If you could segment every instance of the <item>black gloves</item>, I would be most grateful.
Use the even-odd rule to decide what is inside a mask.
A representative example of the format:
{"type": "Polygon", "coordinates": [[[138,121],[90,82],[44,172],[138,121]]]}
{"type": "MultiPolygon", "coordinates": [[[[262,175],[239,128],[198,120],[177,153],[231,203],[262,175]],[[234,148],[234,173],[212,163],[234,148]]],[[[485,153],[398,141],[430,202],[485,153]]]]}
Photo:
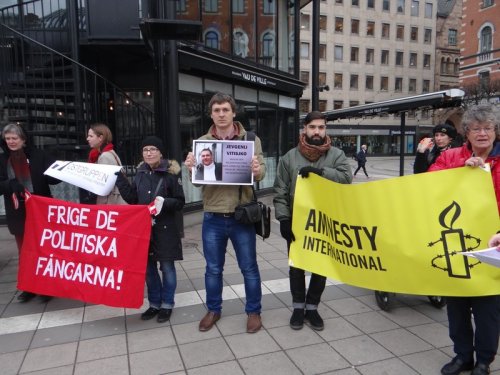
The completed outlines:
{"type": "Polygon", "coordinates": [[[9,186],[12,192],[12,193],[16,193],[18,196],[21,192],[22,194],[25,190],[25,187],[15,178],[9,180],[9,186]]]}
{"type": "Polygon", "coordinates": [[[280,232],[283,238],[287,240],[288,242],[292,242],[295,241],[295,238],[291,228],[291,221],[289,220],[281,220],[280,223],[280,232]]]}
{"type": "Polygon", "coordinates": [[[308,177],[310,173],[314,173],[320,176],[322,176],[323,172],[323,169],[318,168],[310,166],[304,166],[306,167],[302,167],[299,171],[299,173],[302,177],[306,178],[308,177]]]}

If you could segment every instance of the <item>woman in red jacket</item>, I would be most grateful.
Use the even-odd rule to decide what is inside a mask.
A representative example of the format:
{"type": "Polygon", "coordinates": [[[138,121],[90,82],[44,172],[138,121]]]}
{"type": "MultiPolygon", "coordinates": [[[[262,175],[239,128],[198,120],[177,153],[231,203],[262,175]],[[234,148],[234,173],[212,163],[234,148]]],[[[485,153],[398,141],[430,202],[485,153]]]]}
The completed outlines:
{"type": "MultiPolygon", "coordinates": [[[[489,374],[489,364],[494,361],[498,348],[500,317],[500,295],[471,297],[447,297],[447,309],[449,324],[449,334],[454,344],[455,357],[440,370],[443,375],[457,375],[462,371],[473,369],[472,375],[484,375],[489,374]],[[474,317],[475,333],[472,326],[471,312],[474,317]],[[476,361],[474,365],[474,351],[476,355],[476,361]]],[[[500,144],[497,140],[500,122],[500,113],[499,108],[492,105],[479,105],[469,108],[464,114],[463,125],[467,141],[462,147],[448,150],[441,154],[434,164],[428,170],[433,171],[467,166],[474,167],[481,167],[488,163],[491,169],[498,208],[500,214],[500,144]]]]}

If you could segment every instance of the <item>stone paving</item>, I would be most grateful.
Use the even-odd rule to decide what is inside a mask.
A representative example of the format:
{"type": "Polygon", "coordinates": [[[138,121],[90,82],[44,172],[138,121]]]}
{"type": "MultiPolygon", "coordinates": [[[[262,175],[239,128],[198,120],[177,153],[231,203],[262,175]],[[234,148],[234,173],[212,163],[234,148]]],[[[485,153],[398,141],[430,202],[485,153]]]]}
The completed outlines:
{"type": "MultiPolygon", "coordinates": [[[[84,304],[78,301],[56,298],[44,304],[38,297],[27,303],[17,302],[16,280],[18,263],[15,242],[5,227],[0,227],[0,374],[225,374],[336,374],[343,375],[366,374],[440,374],[440,369],[453,355],[451,341],[448,337],[446,311],[432,306],[425,296],[391,295],[389,312],[382,311],[376,303],[373,291],[342,284],[329,279],[319,310],[325,321],[325,330],[318,332],[306,326],[300,331],[291,330],[288,325],[291,313],[286,246],[279,234],[279,223],[273,221],[271,237],[264,241],[257,239],[257,250],[263,288],[263,329],[255,334],[247,334],[244,310],[244,288],[233,250],[229,246],[224,273],[224,301],[222,318],[209,332],[198,332],[198,322],[205,313],[204,269],[205,265],[202,253],[200,215],[193,214],[185,218],[184,261],[177,263],[178,284],[175,308],[170,322],[160,324],[155,321],[141,321],[139,313],[148,307],[146,301],[141,309],[126,309],[84,304]]],[[[369,159],[368,172],[373,180],[390,176],[400,167],[396,164],[369,159]]],[[[498,358],[492,365],[492,374],[500,375],[500,362],[498,358]]],[[[358,176],[354,182],[365,181],[365,177],[358,176]]],[[[269,204],[273,197],[263,197],[269,204]]]]}

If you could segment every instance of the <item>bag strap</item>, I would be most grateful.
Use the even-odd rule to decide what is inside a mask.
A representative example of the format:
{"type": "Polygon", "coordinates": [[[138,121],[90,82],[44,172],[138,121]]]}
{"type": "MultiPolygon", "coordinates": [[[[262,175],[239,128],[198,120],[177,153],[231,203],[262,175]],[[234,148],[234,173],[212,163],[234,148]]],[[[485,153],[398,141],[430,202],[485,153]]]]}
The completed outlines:
{"type": "Polygon", "coordinates": [[[158,193],[161,186],[163,182],[163,178],[160,178],[160,180],[157,185],[154,193],[153,196],[154,197],[156,198],[157,194],[158,193]]]}
{"type": "Polygon", "coordinates": [[[122,166],[121,162],[120,162],[116,153],[114,150],[112,150],[108,151],[112,154],[118,166],[122,166]]]}

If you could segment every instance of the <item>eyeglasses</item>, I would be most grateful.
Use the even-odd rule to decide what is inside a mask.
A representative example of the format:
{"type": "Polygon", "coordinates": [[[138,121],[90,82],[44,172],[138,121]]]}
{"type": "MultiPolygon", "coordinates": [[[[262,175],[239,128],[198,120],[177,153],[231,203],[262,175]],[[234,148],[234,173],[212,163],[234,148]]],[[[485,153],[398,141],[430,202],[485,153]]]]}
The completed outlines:
{"type": "Polygon", "coordinates": [[[145,154],[147,153],[151,153],[153,154],[159,152],[159,149],[155,147],[150,147],[152,148],[143,148],[142,152],[145,154]]]}
{"type": "Polygon", "coordinates": [[[496,130],[495,126],[487,126],[485,127],[478,127],[470,128],[469,131],[474,134],[478,134],[482,132],[483,131],[486,133],[490,133],[495,131],[496,130]]]}
{"type": "Polygon", "coordinates": [[[317,129],[321,131],[325,130],[326,129],[326,125],[307,125],[307,128],[311,130],[315,130],[317,129]]]}

